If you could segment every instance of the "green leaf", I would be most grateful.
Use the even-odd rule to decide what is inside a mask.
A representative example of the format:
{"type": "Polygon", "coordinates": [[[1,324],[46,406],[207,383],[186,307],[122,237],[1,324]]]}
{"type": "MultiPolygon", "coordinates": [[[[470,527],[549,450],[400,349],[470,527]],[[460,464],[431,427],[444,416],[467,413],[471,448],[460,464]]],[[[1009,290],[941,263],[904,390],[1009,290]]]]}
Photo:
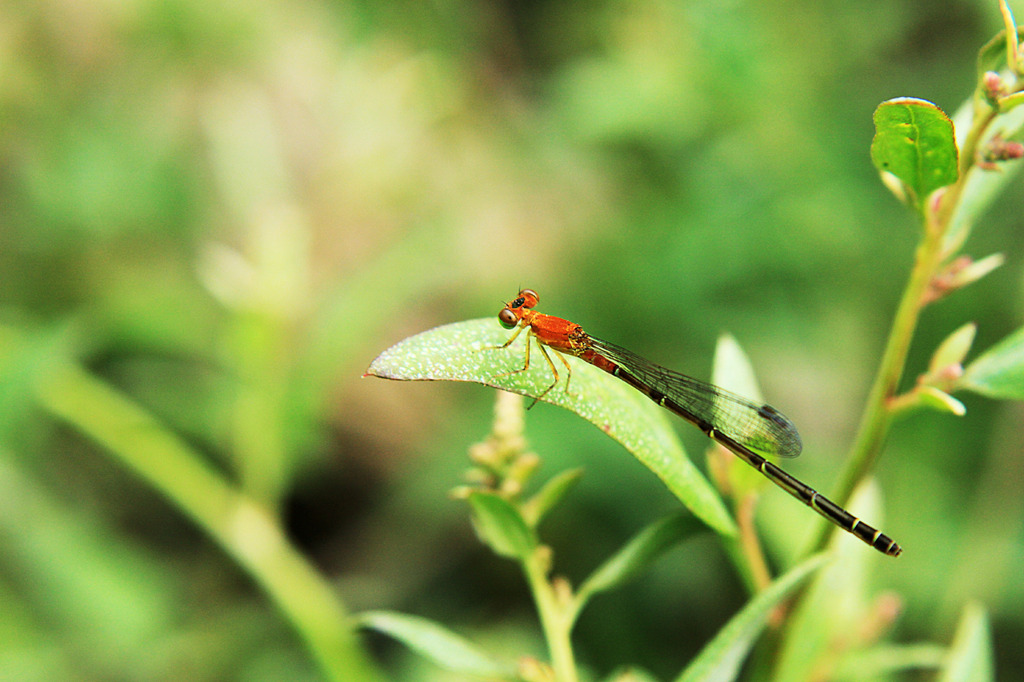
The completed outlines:
{"type": "Polygon", "coordinates": [[[762,400],[760,389],[753,370],[751,362],[734,337],[729,334],[723,334],[718,337],[713,364],[712,377],[712,383],[728,390],[756,401],[762,400]]]}
{"type": "Polygon", "coordinates": [[[975,602],[970,602],[965,608],[951,646],[947,663],[939,678],[939,682],[988,682],[994,679],[993,651],[988,617],[983,607],[975,602]]]}
{"type": "Polygon", "coordinates": [[[552,477],[524,504],[522,510],[524,518],[530,526],[536,528],[550,510],[561,501],[564,497],[579,481],[583,473],[582,467],[564,471],[552,477]]]}
{"type": "Polygon", "coordinates": [[[678,678],[676,682],[727,682],[736,678],[743,660],[749,652],[755,640],[767,623],[771,611],[798,588],[811,574],[822,566],[828,555],[820,554],[811,557],[781,577],[757,595],[735,616],[722,628],[712,641],[708,643],[678,678]]]}
{"type": "Polygon", "coordinates": [[[580,587],[578,593],[578,610],[582,608],[590,597],[599,592],[611,590],[627,582],[655,561],[663,552],[700,529],[699,525],[691,515],[676,514],[656,521],[642,530],[615,554],[603,563],[580,587]]]}
{"type": "Polygon", "coordinates": [[[844,657],[837,666],[832,678],[837,682],[848,680],[852,682],[877,679],[881,680],[894,679],[894,673],[913,670],[936,670],[944,667],[947,657],[947,649],[937,644],[929,643],[915,643],[913,644],[878,644],[864,650],[852,652],[844,657]]]}
{"type": "Polygon", "coordinates": [[[522,560],[529,556],[537,545],[537,540],[534,532],[527,524],[518,510],[509,502],[495,493],[478,491],[470,493],[468,498],[473,510],[473,523],[482,540],[498,554],[510,558],[522,560]]]}
{"type": "MultiPolygon", "coordinates": [[[[714,356],[711,383],[756,401],[763,401],[762,394],[750,360],[733,335],[723,334],[718,337],[714,356]]],[[[769,480],[753,467],[743,462],[733,454],[729,452],[726,467],[731,494],[734,499],[742,499],[751,492],[761,490],[770,485],[769,480]]]]}
{"type": "Polygon", "coordinates": [[[957,386],[992,398],[1024,400],[1024,327],[1016,331],[975,359],[966,369],[964,374],[957,386]]]}
{"type": "MultiPolygon", "coordinates": [[[[999,32],[988,42],[983,46],[979,52],[977,60],[977,79],[980,87],[984,74],[989,71],[998,72],[1007,69],[1007,52],[1006,29],[999,32]]],[[[1024,28],[1017,28],[1018,40],[1024,41],[1024,28]]]]}
{"type": "MultiPolygon", "coordinates": [[[[975,165],[968,171],[961,196],[943,241],[944,252],[953,253],[967,240],[974,225],[997,197],[1002,195],[1007,185],[1015,181],[1024,165],[1020,160],[1001,164],[998,171],[986,170],[975,165]]],[[[993,124],[989,126],[987,136],[979,142],[978,149],[984,149],[993,136],[998,134],[1007,140],[1019,139],[1024,126],[1024,107],[1017,107],[1008,112],[1001,113],[993,124]]],[[[977,108],[972,100],[967,100],[954,115],[956,129],[965,132],[971,129],[974,116],[977,108]]]]}
{"type": "Polygon", "coordinates": [[[918,391],[918,395],[922,405],[941,412],[947,412],[959,416],[964,416],[966,413],[966,407],[958,400],[942,390],[932,386],[922,386],[918,391]]]}
{"type": "Polygon", "coordinates": [[[936,375],[947,367],[961,364],[972,346],[977,329],[976,324],[972,322],[963,325],[947,337],[937,348],[930,361],[928,370],[930,374],[936,375]]]}
{"type": "Polygon", "coordinates": [[[375,630],[396,639],[441,667],[451,671],[484,677],[514,678],[515,668],[496,661],[467,640],[435,622],[424,618],[391,611],[369,611],[356,615],[356,621],[360,626],[375,630]]]}
{"type": "Polygon", "coordinates": [[[898,98],[881,103],[874,113],[876,132],[871,147],[872,161],[879,171],[892,174],[900,180],[915,204],[920,208],[925,199],[936,189],[956,182],[958,175],[958,153],[952,120],[938,107],[928,101],[912,98],[898,98]]]}
{"type": "MultiPolygon", "coordinates": [[[[736,533],[735,525],[714,489],[686,456],[664,410],[623,382],[575,357],[564,356],[572,369],[569,391],[565,390],[565,368],[557,357],[552,357],[563,383],[545,394],[542,400],[568,409],[594,424],[625,447],[640,461],[663,480],[668,488],[699,518],[720,534],[732,536],[736,533]]],[[[507,374],[524,366],[526,333],[505,349],[495,349],[507,340],[508,334],[495,319],[487,318],[445,325],[408,338],[385,351],[372,362],[366,374],[394,380],[442,380],[469,381],[537,398],[553,383],[551,369],[533,343],[530,371],[507,374]]]]}

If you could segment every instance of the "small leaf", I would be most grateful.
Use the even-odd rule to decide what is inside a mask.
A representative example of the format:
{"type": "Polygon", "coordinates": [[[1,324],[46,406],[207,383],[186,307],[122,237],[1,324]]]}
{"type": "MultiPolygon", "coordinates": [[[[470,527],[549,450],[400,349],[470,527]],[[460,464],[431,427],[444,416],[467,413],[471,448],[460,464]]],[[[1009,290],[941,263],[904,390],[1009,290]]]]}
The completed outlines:
{"type": "MultiPolygon", "coordinates": [[[[728,334],[721,334],[718,339],[713,360],[712,379],[713,384],[755,401],[763,401],[762,394],[755,375],[752,363],[735,338],[728,334]]],[[[720,459],[712,459],[709,463],[712,471],[719,471],[723,464],[728,477],[728,485],[729,495],[735,499],[741,499],[751,492],[761,490],[769,485],[768,479],[730,452],[725,457],[724,462],[720,459]]],[[[723,453],[728,451],[722,446],[716,444],[712,447],[720,448],[723,453]]],[[[717,458],[717,454],[711,454],[712,458],[717,458]]]]}
{"type": "Polygon", "coordinates": [[[988,682],[994,679],[993,651],[989,621],[984,608],[976,602],[970,602],[965,608],[951,646],[947,663],[939,678],[939,682],[988,682]]]}
{"type": "Polygon", "coordinates": [[[713,363],[712,378],[712,383],[728,390],[756,401],[762,401],[761,392],[751,362],[735,338],[729,334],[721,334],[718,339],[713,363]]]}
{"type": "Polygon", "coordinates": [[[972,322],[963,325],[947,337],[939,346],[933,355],[929,364],[929,374],[936,375],[948,367],[961,364],[972,346],[978,326],[972,322]]]}
{"type": "Polygon", "coordinates": [[[986,276],[999,267],[1005,262],[1005,256],[1001,253],[994,253],[984,258],[970,263],[954,275],[951,286],[955,288],[961,288],[977,281],[986,276]]]}
{"type": "Polygon", "coordinates": [[[530,526],[536,528],[550,510],[561,501],[564,497],[579,481],[583,474],[583,468],[576,468],[559,473],[547,481],[528,501],[523,504],[522,512],[525,519],[530,526]]]}
{"type": "Polygon", "coordinates": [[[516,508],[503,498],[494,493],[478,491],[470,494],[468,498],[473,510],[473,523],[481,539],[498,554],[507,558],[526,559],[537,545],[536,536],[516,508]]]}
{"type": "MultiPolygon", "coordinates": [[[[987,171],[975,165],[967,174],[963,190],[943,242],[943,251],[951,254],[967,240],[974,224],[980,220],[981,216],[1010,183],[1015,181],[1024,165],[1018,162],[1010,162],[1000,166],[1000,172],[987,171]]],[[[1016,107],[1011,112],[999,114],[996,125],[990,126],[989,134],[977,144],[979,149],[985,149],[993,137],[998,134],[1005,139],[1017,139],[1024,128],[1024,107],[1016,107]]],[[[969,102],[957,112],[955,117],[957,129],[970,130],[973,122],[974,107],[969,102]]]]}
{"type": "Polygon", "coordinates": [[[964,374],[957,386],[992,398],[1024,400],[1024,329],[1022,327],[988,350],[972,362],[966,369],[964,374]]]}
{"type": "Polygon", "coordinates": [[[359,626],[375,630],[396,639],[441,667],[454,672],[485,677],[513,678],[516,670],[511,666],[500,664],[469,641],[435,622],[424,618],[390,611],[368,611],[355,616],[359,626]]]}
{"type": "Polygon", "coordinates": [[[758,594],[720,630],[713,640],[707,644],[679,677],[676,682],[728,682],[735,679],[742,663],[757,637],[764,628],[773,609],[785,599],[825,562],[827,555],[819,554],[811,557],[772,583],[769,587],[758,594]]]}
{"type": "Polygon", "coordinates": [[[718,533],[729,536],[736,534],[735,525],[721,500],[706,479],[686,456],[666,412],[636,390],[605,372],[574,357],[563,356],[572,369],[569,391],[565,390],[565,368],[557,357],[551,357],[559,371],[561,384],[544,393],[553,381],[551,371],[533,343],[530,371],[508,374],[524,366],[526,333],[505,349],[495,349],[508,339],[508,334],[494,319],[486,318],[445,325],[408,338],[377,356],[366,374],[394,380],[442,380],[469,381],[533,397],[544,395],[542,400],[568,409],[589,421],[620,443],[661,479],[683,504],[718,533]]]}
{"type": "MultiPolygon", "coordinates": [[[[978,82],[981,83],[986,72],[991,71],[1002,71],[1008,67],[1007,58],[1007,30],[1002,30],[983,46],[979,52],[977,60],[977,68],[978,82]]],[[[1024,40],[1024,27],[1019,27],[1017,31],[1018,41],[1024,40]]]]}
{"type": "Polygon", "coordinates": [[[941,390],[932,386],[921,386],[918,391],[919,397],[921,404],[936,410],[944,412],[949,412],[957,416],[964,416],[966,413],[966,408],[960,401],[941,390]]]}
{"type": "Polygon", "coordinates": [[[847,680],[852,681],[877,679],[882,680],[895,679],[895,674],[904,671],[919,671],[927,669],[939,669],[944,666],[947,658],[947,651],[945,647],[933,643],[891,644],[886,643],[872,646],[863,650],[853,651],[844,656],[836,668],[833,679],[843,681],[847,680]]]}
{"type": "Polygon", "coordinates": [[[939,107],[927,101],[913,98],[898,98],[881,103],[874,113],[876,132],[871,147],[871,157],[878,171],[894,174],[902,182],[918,208],[933,191],[956,182],[958,175],[958,154],[952,121],[939,107]]]}
{"type": "Polygon", "coordinates": [[[677,514],[658,520],[642,530],[615,554],[607,560],[580,586],[578,594],[578,610],[582,607],[590,597],[599,592],[611,590],[625,583],[650,565],[665,551],[682,540],[698,531],[701,527],[692,516],[677,514]]]}
{"type": "Polygon", "coordinates": [[[1024,103],[1024,92],[1018,92],[1002,98],[998,100],[999,109],[1001,113],[1006,113],[1011,111],[1024,103]]]}

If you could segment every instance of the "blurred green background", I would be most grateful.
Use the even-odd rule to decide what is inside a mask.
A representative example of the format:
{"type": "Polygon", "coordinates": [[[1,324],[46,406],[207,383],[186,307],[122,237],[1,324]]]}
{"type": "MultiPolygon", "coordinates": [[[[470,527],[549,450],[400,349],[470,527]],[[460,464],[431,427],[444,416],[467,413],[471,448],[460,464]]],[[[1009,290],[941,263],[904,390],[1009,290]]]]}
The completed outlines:
{"type": "MultiPolygon", "coordinates": [[[[1001,26],[995,0],[948,2],[805,0],[782,2],[270,2],[9,0],[0,7],[0,521],[0,678],[110,680],[318,679],[298,637],[245,572],[169,501],[89,440],[41,408],[28,386],[52,364],[70,357],[150,411],[254,499],[282,512],[293,541],[334,585],[350,609],[393,608],[438,620],[508,655],[542,651],[529,598],[514,565],[489,554],[473,537],[464,505],[446,497],[467,465],[466,448],[488,433],[494,395],[480,386],[393,383],[359,377],[376,353],[412,333],[455,320],[493,315],[523,286],[540,291],[543,309],[685,373],[707,378],[716,336],[730,331],[752,357],[767,398],[800,425],[806,453],[788,469],[827,494],[851,441],[916,244],[914,221],[879,182],[868,155],[874,106],[895,95],[923,96],[952,114],[974,89],[974,55],[1001,26]]],[[[877,559],[876,589],[894,591],[905,601],[892,640],[948,642],[962,604],[976,597],[990,610],[1000,678],[1024,677],[1024,410],[966,395],[966,418],[920,413],[897,424],[877,473],[887,515],[870,519],[906,548],[899,560],[877,559]]],[[[745,593],[716,540],[707,535],[672,552],[651,574],[584,613],[576,638],[580,662],[599,674],[635,662],[665,677],[677,671],[745,601],[745,593]]],[[[658,480],[598,430],[567,413],[542,404],[528,414],[527,433],[548,474],[584,465],[584,482],[543,529],[561,572],[577,580],[643,525],[678,505],[658,480]]],[[[1022,324],[1021,184],[1018,179],[977,227],[965,250],[977,257],[1005,251],[1008,263],[985,280],[925,310],[904,382],[923,371],[934,345],[965,321],[978,322],[978,351],[1022,324]]],[[[798,548],[819,520],[773,489],[762,498],[769,554],[780,561],[798,548]]],[[[364,636],[374,655],[396,679],[451,679],[379,637],[364,636]]],[[[698,461],[706,441],[685,426],[680,435],[698,461]]]]}

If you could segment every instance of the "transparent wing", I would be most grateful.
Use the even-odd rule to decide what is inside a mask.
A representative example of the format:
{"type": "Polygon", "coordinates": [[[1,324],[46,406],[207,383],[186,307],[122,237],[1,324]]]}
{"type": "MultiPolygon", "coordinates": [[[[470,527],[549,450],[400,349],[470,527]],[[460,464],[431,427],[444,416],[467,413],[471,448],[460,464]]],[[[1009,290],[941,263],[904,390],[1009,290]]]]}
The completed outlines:
{"type": "Polygon", "coordinates": [[[785,416],[769,405],[755,402],[726,390],[657,365],[626,349],[602,340],[590,337],[592,348],[614,362],[642,383],[669,398],[687,413],[680,415],[693,422],[710,424],[716,431],[726,435],[738,443],[763,456],[797,457],[802,449],[802,441],[794,424],[785,416]]]}

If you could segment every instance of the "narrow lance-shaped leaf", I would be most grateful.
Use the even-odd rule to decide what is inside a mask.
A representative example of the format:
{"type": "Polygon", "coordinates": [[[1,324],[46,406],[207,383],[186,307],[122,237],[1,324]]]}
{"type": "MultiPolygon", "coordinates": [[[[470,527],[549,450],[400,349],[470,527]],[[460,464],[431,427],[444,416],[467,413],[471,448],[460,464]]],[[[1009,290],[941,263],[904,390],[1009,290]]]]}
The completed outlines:
{"type": "Polygon", "coordinates": [[[827,555],[821,554],[811,557],[781,577],[757,595],[735,616],[722,628],[712,641],[708,643],[678,678],[676,682],[729,682],[736,678],[742,662],[749,652],[754,642],[765,626],[771,611],[798,587],[816,570],[822,565],[827,555]]]}
{"type": "Polygon", "coordinates": [[[363,627],[375,630],[396,639],[441,667],[456,672],[484,677],[513,678],[515,671],[513,667],[496,661],[469,641],[431,620],[402,613],[387,611],[370,611],[359,614],[356,618],[357,623],[363,627]]]}
{"type": "Polygon", "coordinates": [[[499,555],[515,559],[524,559],[532,552],[537,543],[536,536],[516,508],[503,498],[494,493],[481,491],[471,493],[468,498],[473,510],[473,523],[480,537],[499,555]]]}
{"type": "MultiPolygon", "coordinates": [[[[712,383],[740,395],[756,401],[763,401],[762,394],[751,361],[737,341],[731,334],[721,334],[718,339],[713,360],[712,383]]],[[[754,468],[748,465],[730,452],[726,457],[730,494],[737,500],[741,499],[751,492],[761,490],[769,484],[769,480],[754,468]]],[[[714,447],[724,452],[724,447],[716,444],[714,447]]]]}
{"type": "Polygon", "coordinates": [[[928,101],[912,98],[898,98],[881,103],[874,113],[876,132],[871,147],[872,161],[879,171],[890,173],[900,180],[910,195],[914,204],[920,208],[923,201],[935,190],[956,182],[958,175],[958,153],[952,120],[938,107],[928,101]]]}
{"type": "Polygon", "coordinates": [[[507,340],[509,334],[495,320],[488,318],[445,325],[408,338],[385,351],[372,362],[366,374],[394,380],[442,380],[469,381],[533,397],[544,395],[541,400],[569,409],[595,425],[620,443],[660,478],[673,493],[699,518],[721,535],[735,535],[735,525],[718,495],[686,455],[665,411],[625,383],[575,357],[563,356],[572,368],[570,387],[565,391],[565,369],[557,357],[552,357],[560,374],[560,385],[545,393],[553,381],[552,371],[534,346],[529,371],[508,374],[524,366],[526,333],[506,349],[495,349],[507,340]]]}
{"type": "Polygon", "coordinates": [[[864,649],[849,652],[836,667],[833,679],[842,680],[903,679],[896,674],[903,672],[916,672],[919,676],[923,670],[937,670],[945,665],[948,655],[946,647],[928,642],[905,644],[891,644],[887,643],[875,644],[864,649]]]}
{"type": "MultiPolygon", "coordinates": [[[[1002,163],[998,171],[986,170],[976,164],[968,171],[963,190],[944,240],[943,249],[951,253],[960,247],[968,238],[973,226],[988,208],[1010,183],[1015,182],[1024,163],[1019,160],[1002,163]]],[[[1006,113],[1001,113],[979,145],[979,149],[984,150],[988,142],[996,133],[1008,140],[1019,139],[1024,126],[1024,107],[1019,106],[1006,113]]],[[[954,115],[956,130],[967,131],[971,129],[976,109],[972,100],[967,100],[954,115]]]]}
{"type": "Polygon", "coordinates": [[[993,398],[1024,400],[1024,329],[1022,327],[988,350],[968,365],[962,378],[958,383],[959,387],[993,398]]]}
{"type": "MultiPolygon", "coordinates": [[[[977,79],[980,84],[983,80],[984,74],[989,71],[1000,71],[1007,68],[1007,33],[1005,29],[1000,31],[980,49],[977,59],[977,79]]],[[[1018,41],[1024,41],[1024,27],[1019,27],[1017,31],[1018,41]]]]}
{"type": "Polygon", "coordinates": [[[591,596],[599,592],[610,590],[625,583],[647,567],[665,551],[701,528],[694,518],[688,515],[674,515],[656,521],[645,528],[597,569],[581,586],[578,593],[578,610],[582,608],[591,596]]]}
{"type": "Polygon", "coordinates": [[[564,497],[579,481],[583,473],[582,467],[564,471],[552,477],[527,501],[522,506],[523,517],[531,527],[536,528],[550,510],[561,501],[564,497]]]}
{"type": "Polygon", "coordinates": [[[969,351],[976,335],[977,325],[972,322],[963,325],[952,333],[938,346],[931,359],[928,368],[929,374],[937,375],[948,367],[961,364],[969,351]]]}

